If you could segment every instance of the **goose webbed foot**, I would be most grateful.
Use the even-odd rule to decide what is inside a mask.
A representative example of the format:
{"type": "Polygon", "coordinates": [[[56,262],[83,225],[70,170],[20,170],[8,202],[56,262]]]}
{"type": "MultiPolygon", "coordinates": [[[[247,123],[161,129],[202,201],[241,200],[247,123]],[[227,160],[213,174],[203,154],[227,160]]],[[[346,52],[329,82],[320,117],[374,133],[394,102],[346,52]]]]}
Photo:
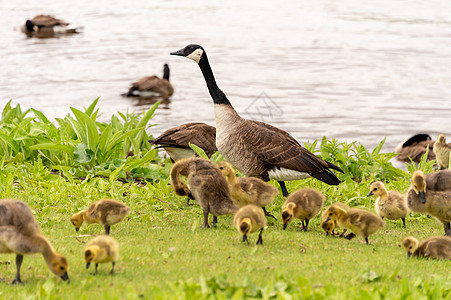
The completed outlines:
{"type": "Polygon", "coordinates": [[[263,210],[265,215],[266,216],[274,218],[274,220],[276,220],[277,222],[277,218],[270,213],[264,208],[266,207],[262,207],[263,210]]]}
{"type": "Polygon", "coordinates": [[[217,216],[213,216],[213,221],[211,225],[211,227],[216,227],[217,221],[218,223],[217,216]]]}
{"type": "Polygon", "coordinates": [[[351,232],[352,233],[347,234],[349,235],[344,236],[344,238],[350,240],[355,237],[355,234],[351,232]]]}
{"type": "Polygon", "coordinates": [[[259,244],[263,245],[262,237],[263,227],[260,231],[258,239],[256,245],[260,245],[259,244]]]}

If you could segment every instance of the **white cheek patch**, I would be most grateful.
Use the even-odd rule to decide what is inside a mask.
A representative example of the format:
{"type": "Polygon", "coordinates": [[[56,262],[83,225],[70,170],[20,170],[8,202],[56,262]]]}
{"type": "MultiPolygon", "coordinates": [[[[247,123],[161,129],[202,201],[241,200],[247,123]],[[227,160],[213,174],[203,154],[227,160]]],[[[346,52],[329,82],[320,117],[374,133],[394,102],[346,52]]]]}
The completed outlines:
{"type": "Polygon", "coordinates": [[[193,60],[197,63],[199,63],[200,60],[203,54],[203,50],[201,49],[196,49],[196,50],[192,52],[192,53],[187,56],[186,57],[193,60]]]}

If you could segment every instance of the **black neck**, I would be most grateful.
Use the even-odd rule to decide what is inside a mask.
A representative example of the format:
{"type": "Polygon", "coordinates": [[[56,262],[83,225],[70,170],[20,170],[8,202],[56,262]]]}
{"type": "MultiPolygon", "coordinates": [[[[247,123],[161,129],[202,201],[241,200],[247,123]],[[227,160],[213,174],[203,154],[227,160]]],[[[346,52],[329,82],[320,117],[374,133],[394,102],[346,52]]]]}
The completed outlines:
{"type": "Polygon", "coordinates": [[[199,62],[199,66],[201,70],[207,85],[210,94],[215,104],[222,104],[231,105],[225,94],[221,91],[216,83],[214,75],[205,52],[204,52],[199,62]]]}
{"type": "Polygon", "coordinates": [[[165,79],[169,81],[169,73],[170,75],[169,67],[164,67],[164,70],[163,79],[165,79]]]}

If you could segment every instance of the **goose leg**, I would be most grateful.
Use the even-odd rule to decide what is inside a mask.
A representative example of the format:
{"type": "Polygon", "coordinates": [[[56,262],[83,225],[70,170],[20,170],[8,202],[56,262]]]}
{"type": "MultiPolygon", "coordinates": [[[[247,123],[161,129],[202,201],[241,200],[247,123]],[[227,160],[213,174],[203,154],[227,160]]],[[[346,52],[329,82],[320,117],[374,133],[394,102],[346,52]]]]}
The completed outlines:
{"type": "Polygon", "coordinates": [[[107,225],[104,225],[105,230],[105,234],[108,235],[109,235],[110,231],[110,226],[106,224],[107,225]]]}
{"type": "Polygon", "coordinates": [[[208,216],[209,212],[208,208],[203,208],[203,215],[204,219],[203,228],[209,228],[208,220],[208,216]]]}
{"type": "Polygon", "coordinates": [[[301,220],[301,231],[303,231],[305,227],[305,225],[304,220],[301,220]]]}
{"type": "Polygon", "coordinates": [[[285,183],[284,181],[278,181],[279,185],[280,185],[283,196],[286,197],[288,196],[288,192],[286,188],[285,183]]]}
{"type": "Polygon", "coordinates": [[[217,221],[217,216],[213,216],[213,221],[211,227],[215,227],[217,223],[218,219],[217,221]]]}
{"type": "Polygon", "coordinates": [[[98,272],[98,265],[96,262],[95,267],[95,273],[93,274],[97,274],[98,272]]]}
{"type": "Polygon", "coordinates": [[[355,234],[351,232],[352,233],[350,233],[347,235],[343,237],[347,239],[350,240],[355,237],[355,234]]]}
{"type": "Polygon", "coordinates": [[[112,274],[113,276],[115,266],[115,262],[112,262],[111,276],[112,274]]]}
{"type": "Polygon", "coordinates": [[[451,236],[451,229],[450,222],[448,222],[444,224],[445,236],[451,236]]]}
{"type": "Polygon", "coordinates": [[[338,236],[341,238],[343,238],[345,233],[346,233],[347,229],[343,229],[343,232],[338,236]]]}
{"type": "Polygon", "coordinates": [[[368,237],[365,237],[366,244],[368,245],[369,243],[368,237]]]}
{"type": "Polygon", "coordinates": [[[23,261],[23,255],[17,254],[16,257],[16,264],[17,272],[15,277],[13,281],[12,280],[12,284],[21,283],[23,283],[22,282],[20,278],[20,271],[21,265],[23,261]]]}
{"type": "Polygon", "coordinates": [[[263,228],[261,228],[258,239],[256,244],[258,245],[259,244],[263,245],[262,238],[262,236],[263,228]]]}
{"type": "Polygon", "coordinates": [[[305,221],[305,225],[303,229],[303,231],[305,231],[306,232],[308,228],[309,220],[310,219],[306,219],[305,221]]]}
{"type": "Polygon", "coordinates": [[[401,218],[401,219],[403,223],[403,227],[406,228],[405,218],[401,218]]]}
{"type": "Polygon", "coordinates": [[[277,218],[270,213],[268,212],[267,211],[264,206],[263,208],[262,206],[262,208],[266,217],[267,216],[274,218],[277,222],[277,218]]]}

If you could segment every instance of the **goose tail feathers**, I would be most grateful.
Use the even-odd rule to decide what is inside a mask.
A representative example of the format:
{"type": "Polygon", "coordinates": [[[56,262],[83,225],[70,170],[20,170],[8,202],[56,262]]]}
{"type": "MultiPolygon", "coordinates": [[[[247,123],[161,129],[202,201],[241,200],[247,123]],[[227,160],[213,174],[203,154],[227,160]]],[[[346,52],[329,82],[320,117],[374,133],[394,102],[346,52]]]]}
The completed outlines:
{"type": "MultiPolygon", "coordinates": [[[[330,185],[339,185],[341,181],[338,178],[338,177],[329,170],[326,169],[321,172],[314,174],[310,174],[310,176],[323,182],[330,185]]],[[[339,171],[343,172],[341,169],[339,171]]]]}

